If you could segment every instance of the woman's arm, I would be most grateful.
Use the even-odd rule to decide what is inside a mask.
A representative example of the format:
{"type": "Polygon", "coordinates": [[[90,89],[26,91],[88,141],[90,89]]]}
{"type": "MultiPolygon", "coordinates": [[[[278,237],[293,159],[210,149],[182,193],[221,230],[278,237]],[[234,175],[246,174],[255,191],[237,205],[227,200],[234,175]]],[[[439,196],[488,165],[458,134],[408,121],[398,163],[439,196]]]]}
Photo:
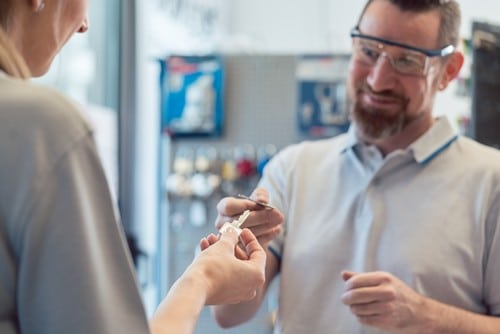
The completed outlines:
{"type": "Polygon", "coordinates": [[[210,236],[209,241],[205,239],[201,242],[203,250],[177,281],[176,281],[150,321],[151,330],[153,334],[168,333],[193,333],[197,320],[202,309],[205,305],[222,304],[231,304],[254,299],[257,290],[264,284],[264,273],[266,257],[265,252],[255,237],[248,229],[244,229],[239,238],[237,232],[231,228],[222,233],[220,240],[214,243],[214,235],[210,236]],[[235,255],[235,248],[240,239],[249,255],[247,260],[238,259],[235,255]]]}

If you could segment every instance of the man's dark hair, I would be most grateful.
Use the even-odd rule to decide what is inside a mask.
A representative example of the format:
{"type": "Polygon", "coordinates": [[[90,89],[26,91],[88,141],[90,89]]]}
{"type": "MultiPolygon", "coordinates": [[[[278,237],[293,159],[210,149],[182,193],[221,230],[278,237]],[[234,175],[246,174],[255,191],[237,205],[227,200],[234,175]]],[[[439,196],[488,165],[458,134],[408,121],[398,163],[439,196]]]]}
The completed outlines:
{"type": "Polygon", "coordinates": [[[438,10],[440,17],[440,29],[438,38],[439,46],[443,47],[450,44],[457,46],[460,38],[459,38],[461,19],[461,12],[460,7],[456,0],[368,0],[364,7],[358,20],[358,26],[369,5],[374,1],[387,1],[398,8],[402,11],[419,12],[424,12],[438,10]]]}

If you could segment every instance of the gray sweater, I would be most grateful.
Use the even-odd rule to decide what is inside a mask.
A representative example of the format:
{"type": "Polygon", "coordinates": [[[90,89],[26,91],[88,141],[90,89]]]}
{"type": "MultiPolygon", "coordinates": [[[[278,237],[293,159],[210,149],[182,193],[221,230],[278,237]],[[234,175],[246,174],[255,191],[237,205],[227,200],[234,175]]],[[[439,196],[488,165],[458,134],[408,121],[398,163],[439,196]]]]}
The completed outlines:
{"type": "Polygon", "coordinates": [[[12,79],[0,71],[0,334],[22,333],[46,334],[69,333],[148,333],[147,320],[121,228],[96,149],[91,128],[74,105],[54,91],[23,81],[12,79]]]}

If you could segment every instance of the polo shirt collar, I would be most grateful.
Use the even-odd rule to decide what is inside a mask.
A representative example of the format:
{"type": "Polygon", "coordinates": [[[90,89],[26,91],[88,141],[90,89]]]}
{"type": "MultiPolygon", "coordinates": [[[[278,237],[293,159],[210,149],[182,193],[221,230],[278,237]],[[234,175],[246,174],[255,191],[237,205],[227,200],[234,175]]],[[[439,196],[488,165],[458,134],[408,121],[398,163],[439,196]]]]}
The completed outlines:
{"type": "Polygon", "coordinates": [[[357,137],[356,132],[356,128],[354,123],[351,123],[351,124],[348,129],[343,145],[344,145],[342,148],[342,152],[344,152],[349,149],[353,148],[360,143],[357,137]]]}
{"type": "MultiPolygon", "coordinates": [[[[406,149],[411,152],[417,162],[423,164],[427,163],[443,151],[453,142],[458,138],[458,135],[451,125],[450,120],[446,117],[437,117],[435,122],[431,128],[406,149]]],[[[353,148],[357,145],[363,145],[358,139],[354,123],[351,123],[345,138],[342,153],[353,148]]]]}
{"type": "Polygon", "coordinates": [[[452,143],[458,138],[458,135],[451,125],[449,119],[443,116],[437,118],[435,122],[431,128],[413,143],[408,148],[413,152],[414,157],[417,162],[422,164],[426,164],[442,152],[452,143]]]}

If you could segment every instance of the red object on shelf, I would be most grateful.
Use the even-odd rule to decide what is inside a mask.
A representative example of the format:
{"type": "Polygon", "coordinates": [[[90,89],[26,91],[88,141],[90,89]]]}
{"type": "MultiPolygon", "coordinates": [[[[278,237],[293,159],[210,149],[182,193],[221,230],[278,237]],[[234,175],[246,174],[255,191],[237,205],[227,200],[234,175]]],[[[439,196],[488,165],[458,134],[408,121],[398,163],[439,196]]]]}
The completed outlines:
{"type": "Polygon", "coordinates": [[[248,159],[242,159],[236,162],[236,169],[240,177],[250,177],[254,175],[255,175],[256,171],[255,165],[253,161],[248,159]]]}

